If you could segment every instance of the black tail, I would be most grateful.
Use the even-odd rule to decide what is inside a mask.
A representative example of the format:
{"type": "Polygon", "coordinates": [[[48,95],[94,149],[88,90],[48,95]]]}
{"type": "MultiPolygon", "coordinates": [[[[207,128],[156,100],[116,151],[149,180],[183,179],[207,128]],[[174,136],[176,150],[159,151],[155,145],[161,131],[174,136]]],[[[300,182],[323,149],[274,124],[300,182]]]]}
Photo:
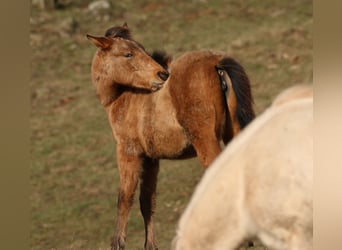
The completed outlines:
{"type": "Polygon", "coordinates": [[[241,129],[242,129],[247,125],[255,118],[255,114],[252,106],[253,104],[253,98],[251,92],[251,88],[249,79],[243,67],[236,61],[233,58],[227,57],[220,61],[216,67],[218,69],[222,69],[226,71],[230,78],[232,83],[233,90],[235,94],[237,101],[237,107],[236,112],[237,116],[241,129]]]}

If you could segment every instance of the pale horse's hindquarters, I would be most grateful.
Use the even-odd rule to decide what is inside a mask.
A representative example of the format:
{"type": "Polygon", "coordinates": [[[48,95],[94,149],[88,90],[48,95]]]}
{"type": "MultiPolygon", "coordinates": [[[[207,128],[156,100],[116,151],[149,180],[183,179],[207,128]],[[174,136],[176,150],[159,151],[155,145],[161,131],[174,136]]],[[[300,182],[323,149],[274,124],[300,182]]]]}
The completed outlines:
{"type": "Polygon", "coordinates": [[[176,250],[226,250],[235,249],[244,240],[251,237],[258,237],[262,243],[272,249],[304,250],[312,249],[313,225],[312,217],[313,213],[312,209],[313,161],[313,98],[311,86],[297,86],[285,91],[277,97],[273,105],[257,118],[230,144],[210,167],[197,187],[191,200],[180,220],[177,232],[172,248],[176,250]]]}

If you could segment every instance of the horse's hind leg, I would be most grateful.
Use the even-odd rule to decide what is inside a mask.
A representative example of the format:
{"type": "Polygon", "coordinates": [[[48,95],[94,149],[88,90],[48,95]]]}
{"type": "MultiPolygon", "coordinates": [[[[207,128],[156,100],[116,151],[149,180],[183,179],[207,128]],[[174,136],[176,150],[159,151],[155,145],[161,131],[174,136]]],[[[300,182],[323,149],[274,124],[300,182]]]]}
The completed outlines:
{"type": "Polygon", "coordinates": [[[154,250],[158,249],[156,245],[155,238],[153,222],[153,215],[156,203],[155,201],[156,197],[157,176],[159,171],[159,162],[158,160],[146,158],[144,161],[143,170],[141,176],[141,183],[140,204],[140,208],[144,219],[145,229],[145,249],[150,250],[154,250]]]}
{"type": "MultiPolygon", "coordinates": [[[[203,116],[197,115],[197,121],[189,120],[185,120],[183,126],[187,132],[190,141],[196,152],[198,158],[201,164],[206,169],[214,160],[218,156],[222,150],[220,146],[219,140],[216,135],[215,126],[214,122],[215,120],[212,114],[200,114],[203,116]]],[[[189,119],[192,117],[187,117],[189,119]]]]}
{"type": "Polygon", "coordinates": [[[118,198],[118,205],[117,224],[116,231],[111,244],[113,250],[120,250],[125,248],[126,232],[129,213],[133,204],[134,194],[136,189],[140,174],[142,166],[142,159],[139,157],[127,155],[124,149],[118,145],[117,148],[118,166],[120,178],[120,186],[118,198]]]}
{"type": "Polygon", "coordinates": [[[222,150],[221,148],[218,140],[214,134],[214,132],[211,136],[209,132],[208,135],[206,135],[202,133],[202,134],[192,140],[192,144],[196,150],[197,156],[200,162],[204,168],[207,168],[214,160],[220,153],[222,150]]]}

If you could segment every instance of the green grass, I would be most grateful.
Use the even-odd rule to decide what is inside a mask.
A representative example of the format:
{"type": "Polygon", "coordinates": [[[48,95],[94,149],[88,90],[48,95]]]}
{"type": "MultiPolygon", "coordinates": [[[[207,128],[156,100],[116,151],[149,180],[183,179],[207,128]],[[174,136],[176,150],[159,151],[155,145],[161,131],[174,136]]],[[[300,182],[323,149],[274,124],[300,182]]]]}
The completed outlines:
{"type": "MultiPolygon", "coordinates": [[[[111,1],[113,7],[97,16],[87,12],[88,1],[66,1],[66,9],[44,12],[32,6],[31,15],[31,45],[32,49],[31,72],[31,137],[30,196],[31,218],[30,249],[108,249],[110,238],[114,229],[118,180],[115,157],[115,146],[105,113],[95,95],[90,76],[90,66],[95,47],[87,41],[84,34],[102,35],[107,28],[127,21],[135,39],[139,41],[150,51],[157,48],[164,49],[176,57],[186,51],[206,48],[226,51],[238,60],[245,68],[251,80],[256,112],[260,114],[280,91],[294,84],[312,81],[312,1],[255,1],[222,0],[174,1],[111,1]],[[69,26],[70,21],[79,24],[72,30],[69,26]]],[[[176,224],[203,172],[196,158],[184,161],[162,161],[159,175],[156,220],[156,231],[160,249],[168,249],[174,235],[176,224]]],[[[142,249],[144,240],[143,221],[136,201],[132,211],[128,228],[127,249],[142,249]]]]}

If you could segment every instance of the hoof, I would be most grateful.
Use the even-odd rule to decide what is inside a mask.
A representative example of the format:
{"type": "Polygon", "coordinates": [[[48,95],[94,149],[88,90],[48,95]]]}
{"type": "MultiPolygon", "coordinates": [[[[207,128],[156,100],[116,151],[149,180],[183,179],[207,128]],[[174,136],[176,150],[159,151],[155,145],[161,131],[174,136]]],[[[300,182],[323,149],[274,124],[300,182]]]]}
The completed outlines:
{"type": "Polygon", "coordinates": [[[125,248],[125,241],[121,239],[115,237],[115,238],[112,239],[111,246],[111,250],[124,250],[125,248]]]}
{"type": "Polygon", "coordinates": [[[247,243],[247,246],[250,247],[254,247],[254,242],[249,240],[247,243]]]}
{"type": "Polygon", "coordinates": [[[154,244],[145,244],[145,250],[158,250],[158,247],[154,244]]]}

